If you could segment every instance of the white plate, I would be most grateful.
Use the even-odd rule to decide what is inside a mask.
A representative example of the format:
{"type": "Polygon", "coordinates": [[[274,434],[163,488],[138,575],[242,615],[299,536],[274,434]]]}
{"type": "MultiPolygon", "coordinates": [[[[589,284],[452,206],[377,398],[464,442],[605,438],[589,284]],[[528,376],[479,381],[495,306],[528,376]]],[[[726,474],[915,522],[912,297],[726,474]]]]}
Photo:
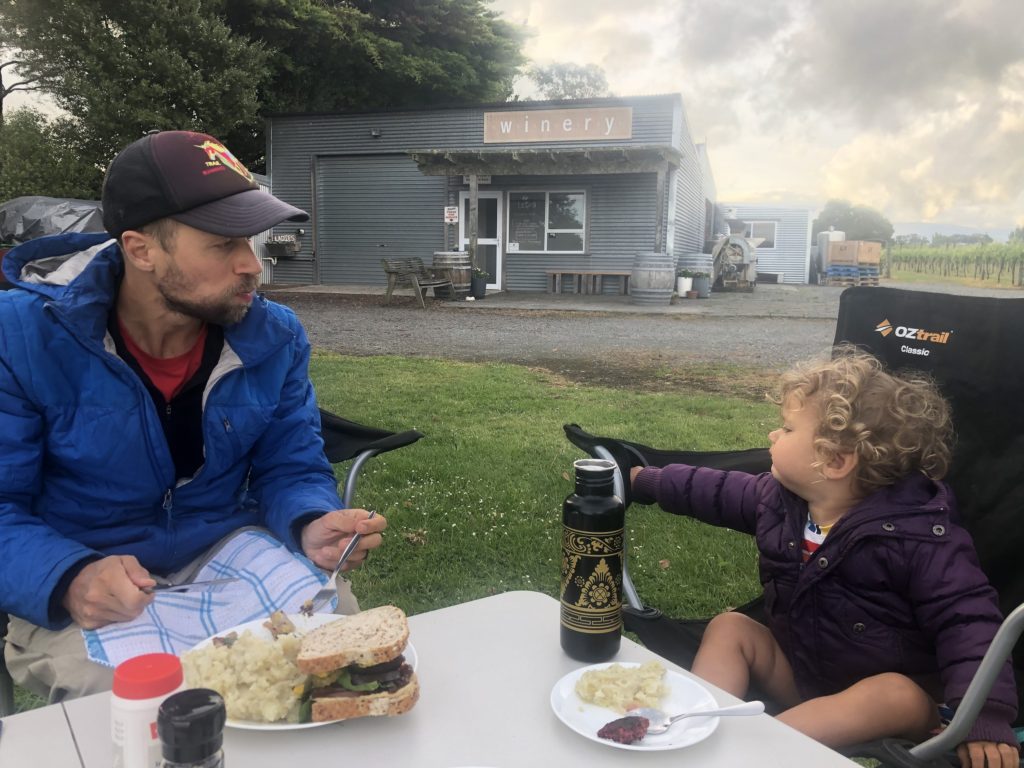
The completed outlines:
{"type": "MultiPolygon", "coordinates": [[[[586,671],[604,669],[612,665],[608,663],[578,669],[561,678],[552,690],[550,699],[553,712],[568,727],[587,738],[603,745],[627,750],[650,751],[672,750],[692,745],[708,737],[718,726],[720,717],[690,718],[678,722],[664,734],[647,736],[642,741],[631,744],[623,744],[598,737],[597,732],[607,723],[624,716],[612,710],[585,702],[576,694],[575,687],[578,680],[586,671]]],[[[693,710],[717,707],[716,700],[706,688],[691,678],[668,669],[665,674],[665,682],[669,690],[659,709],[674,714],[693,710]]],[[[640,664],[617,662],[624,668],[637,668],[640,664]]]]}
{"type": "MultiPolygon", "coordinates": [[[[344,721],[335,721],[300,723],[278,722],[269,723],[260,721],[242,720],[228,718],[225,724],[229,727],[252,730],[294,730],[321,726],[344,721]]],[[[315,614],[308,616],[301,614],[289,614],[288,617],[296,627],[296,634],[301,635],[325,624],[346,618],[336,614],[315,614]]],[[[247,630],[257,637],[272,640],[271,632],[262,625],[268,619],[257,619],[217,633],[216,637],[221,637],[233,631],[239,634],[247,630]]],[[[410,641],[403,652],[406,662],[415,670],[418,663],[416,652],[410,641]]],[[[198,650],[213,643],[213,636],[196,644],[191,650],[198,650]]]]}

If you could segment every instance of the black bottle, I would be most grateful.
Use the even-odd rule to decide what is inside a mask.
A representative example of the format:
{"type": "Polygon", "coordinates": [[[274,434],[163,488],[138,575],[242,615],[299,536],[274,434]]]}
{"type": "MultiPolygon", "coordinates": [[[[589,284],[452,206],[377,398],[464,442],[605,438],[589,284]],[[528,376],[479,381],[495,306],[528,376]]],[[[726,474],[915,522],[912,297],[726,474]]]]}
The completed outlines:
{"type": "Polygon", "coordinates": [[[172,695],[163,701],[158,710],[157,727],[163,758],[162,768],[224,768],[224,756],[222,747],[226,713],[223,698],[214,690],[198,688],[185,690],[172,695]]]}
{"type": "Polygon", "coordinates": [[[562,565],[560,619],[561,648],[570,656],[580,661],[597,662],[608,660],[619,651],[622,630],[621,602],[624,529],[624,504],[613,492],[614,462],[604,460],[587,459],[574,462],[576,489],[563,503],[562,565]]]}

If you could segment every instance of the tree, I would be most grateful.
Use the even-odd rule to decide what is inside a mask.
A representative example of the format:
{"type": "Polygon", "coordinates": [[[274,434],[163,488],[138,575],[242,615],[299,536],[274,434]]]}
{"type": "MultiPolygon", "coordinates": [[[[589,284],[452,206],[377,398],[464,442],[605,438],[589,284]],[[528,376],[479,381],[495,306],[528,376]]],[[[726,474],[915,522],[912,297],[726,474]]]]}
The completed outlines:
{"type": "MultiPolygon", "coordinates": [[[[261,115],[292,112],[317,112],[466,103],[505,100],[511,92],[513,79],[524,60],[520,51],[522,33],[487,9],[481,0],[224,0],[225,20],[235,32],[265,45],[270,55],[270,76],[260,91],[261,115]]],[[[254,158],[264,148],[261,131],[245,150],[244,137],[230,137],[229,146],[243,147],[240,156],[254,158]]]]}
{"type": "Polygon", "coordinates": [[[933,246],[968,245],[979,244],[984,245],[993,242],[993,238],[987,234],[969,234],[960,233],[950,235],[936,234],[932,235],[931,244],[933,246]]]}
{"type": "Polygon", "coordinates": [[[1024,225],[1016,227],[1009,235],[1008,238],[1008,242],[1013,243],[1024,243],[1024,225]]]}
{"type": "Polygon", "coordinates": [[[258,167],[264,155],[263,116],[277,112],[330,111],[506,99],[522,58],[520,32],[487,9],[484,0],[6,0],[0,6],[0,19],[25,57],[21,71],[39,80],[40,87],[53,95],[57,105],[80,117],[95,159],[103,165],[123,145],[152,129],[189,128],[206,131],[223,139],[243,162],[258,167]]]}
{"type": "Polygon", "coordinates": [[[915,234],[899,235],[893,237],[893,243],[902,246],[925,246],[929,244],[929,239],[925,236],[914,233],[915,234]]]}
{"type": "Polygon", "coordinates": [[[84,160],[77,142],[81,130],[74,119],[62,118],[48,123],[41,113],[28,108],[21,108],[10,113],[0,128],[0,202],[26,195],[38,195],[95,200],[99,198],[103,175],[101,168],[84,160]]]}
{"type": "Polygon", "coordinates": [[[856,206],[844,200],[830,199],[813,222],[812,234],[815,238],[819,232],[826,231],[831,227],[836,230],[844,232],[848,240],[873,240],[887,242],[892,239],[894,228],[890,221],[878,211],[867,206],[856,206]]]}
{"type": "MultiPolygon", "coordinates": [[[[22,63],[18,58],[12,56],[4,60],[0,60],[0,125],[2,125],[4,117],[4,104],[7,96],[17,91],[32,91],[39,88],[33,79],[23,77],[16,71],[22,63]],[[5,77],[9,78],[5,83],[5,77]]],[[[0,47],[0,57],[5,52],[0,47]]],[[[0,30],[0,36],[4,32],[0,30]]]]}
{"type": "Polygon", "coordinates": [[[57,105],[81,120],[84,147],[93,161],[103,166],[122,147],[152,129],[197,129],[223,135],[243,125],[255,126],[258,85],[267,77],[266,53],[261,45],[236,35],[202,0],[13,0],[0,6],[0,19],[22,53],[21,71],[38,81],[40,89],[52,94],[57,105]]]}
{"type": "Polygon", "coordinates": [[[605,73],[601,67],[591,64],[583,66],[571,63],[555,63],[548,65],[536,65],[529,68],[526,74],[534,81],[544,99],[581,99],[608,96],[610,92],[605,73]]]}

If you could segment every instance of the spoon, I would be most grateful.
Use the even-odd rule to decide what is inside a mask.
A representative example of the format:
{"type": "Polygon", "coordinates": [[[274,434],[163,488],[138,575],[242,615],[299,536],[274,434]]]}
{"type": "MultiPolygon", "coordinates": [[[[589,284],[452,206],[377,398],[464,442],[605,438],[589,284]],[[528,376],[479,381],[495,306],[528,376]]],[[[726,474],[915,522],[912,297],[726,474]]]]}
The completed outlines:
{"type": "Polygon", "coordinates": [[[664,733],[674,724],[683,719],[691,717],[744,716],[755,715],[763,713],[765,709],[764,703],[760,701],[752,701],[715,709],[693,711],[672,716],[653,708],[640,708],[629,710],[626,715],[646,718],[650,723],[646,735],[658,735],[664,733]]]}

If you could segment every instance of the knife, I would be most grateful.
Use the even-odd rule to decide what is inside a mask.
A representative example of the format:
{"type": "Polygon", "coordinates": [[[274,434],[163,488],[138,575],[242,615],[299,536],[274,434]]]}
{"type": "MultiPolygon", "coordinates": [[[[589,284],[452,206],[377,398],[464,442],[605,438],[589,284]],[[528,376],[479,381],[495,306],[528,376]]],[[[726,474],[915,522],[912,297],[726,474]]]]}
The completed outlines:
{"type": "Polygon", "coordinates": [[[156,592],[176,592],[189,591],[193,589],[201,589],[212,586],[235,582],[240,580],[240,577],[226,577],[222,578],[179,584],[158,584],[152,587],[142,589],[142,591],[149,594],[156,592]]]}

